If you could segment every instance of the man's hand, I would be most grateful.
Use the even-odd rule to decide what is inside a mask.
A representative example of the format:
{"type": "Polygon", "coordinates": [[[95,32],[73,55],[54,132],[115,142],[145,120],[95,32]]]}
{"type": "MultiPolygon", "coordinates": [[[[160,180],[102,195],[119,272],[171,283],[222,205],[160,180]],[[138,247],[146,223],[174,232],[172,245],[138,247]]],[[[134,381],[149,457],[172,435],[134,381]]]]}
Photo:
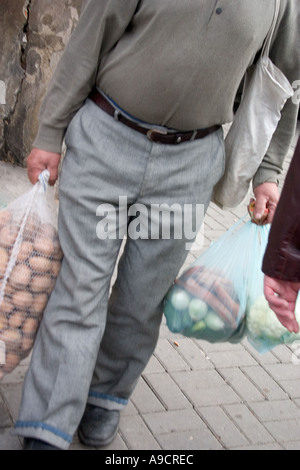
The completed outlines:
{"type": "Polygon", "coordinates": [[[270,307],[275,313],[278,319],[283,326],[289,330],[287,331],[298,333],[299,331],[299,326],[295,317],[295,310],[298,293],[300,289],[300,282],[296,283],[278,280],[265,276],[264,281],[264,293],[270,307]]]}
{"type": "Polygon", "coordinates": [[[58,170],[61,157],[61,154],[45,151],[37,148],[33,148],[30,154],[27,159],[27,169],[28,177],[31,183],[34,184],[38,181],[38,177],[44,170],[48,170],[50,174],[49,184],[53,186],[58,178],[58,170]]]}
{"type": "MultiPolygon", "coordinates": [[[[254,191],[255,198],[256,200],[253,214],[254,220],[258,225],[262,225],[272,223],[279,200],[280,196],[278,188],[276,183],[270,183],[266,182],[256,187],[254,191]],[[265,219],[264,216],[266,209],[268,210],[268,215],[265,219]]],[[[254,201],[251,199],[250,203],[254,201]]]]}

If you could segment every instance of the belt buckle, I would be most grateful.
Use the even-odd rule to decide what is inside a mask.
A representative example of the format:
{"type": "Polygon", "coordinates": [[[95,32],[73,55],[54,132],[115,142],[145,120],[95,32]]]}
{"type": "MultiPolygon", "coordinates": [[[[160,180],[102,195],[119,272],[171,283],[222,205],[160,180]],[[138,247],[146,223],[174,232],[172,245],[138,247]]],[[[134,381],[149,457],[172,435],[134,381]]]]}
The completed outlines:
{"type": "Polygon", "coordinates": [[[147,137],[150,141],[154,141],[153,139],[153,135],[156,134],[164,135],[168,135],[168,132],[167,131],[163,131],[158,129],[149,129],[147,132],[146,137],[147,135],[147,137]]]}

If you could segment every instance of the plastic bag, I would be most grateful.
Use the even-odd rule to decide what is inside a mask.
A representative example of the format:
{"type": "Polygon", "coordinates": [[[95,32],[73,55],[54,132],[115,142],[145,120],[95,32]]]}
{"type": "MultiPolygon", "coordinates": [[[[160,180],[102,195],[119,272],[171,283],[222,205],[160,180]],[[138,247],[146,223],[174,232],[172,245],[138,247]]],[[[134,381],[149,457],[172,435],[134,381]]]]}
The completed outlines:
{"type": "Polygon", "coordinates": [[[61,267],[62,253],[58,238],[57,225],[57,209],[54,197],[54,189],[48,186],[49,173],[45,171],[40,176],[39,181],[30,191],[19,198],[0,211],[0,380],[7,374],[12,372],[19,364],[31,352],[41,319],[61,267]]]}
{"type": "MultiPolygon", "coordinates": [[[[258,352],[262,354],[281,344],[290,344],[297,340],[300,340],[300,334],[290,333],[279,321],[275,313],[270,308],[264,294],[264,275],[261,268],[269,237],[270,226],[258,226],[252,223],[249,229],[249,236],[256,238],[255,251],[253,252],[252,263],[249,267],[248,294],[248,298],[246,310],[246,331],[247,339],[258,352]]],[[[297,320],[300,326],[300,309],[296,308],[296,315],[297,320]]]]}
{"type": "MultiPolygon", "coordinates": [[[[180,333],[186,336],[213,342],[227,342],[239,343],[245,336],[258,352],[264,353],[281,344],[290,344],[300,339],[300,334],[291,333],[280,323],[275,314],[270,308],[264,294],[264,275],[262,271],[262,264],[269,237],[270,225],[259,226],[249,221],[245,223],[244,217],[227,232],[202,255],[195,262],[182,276],[177,279],[167,295],[164,304],[164,312],[169,329],[174,333],[180,333]]],[[[300,295],[296,313],[297,320],[300,326],[300,295]]]]}
{"type": "Polygon", "coordinates": [[[247,302],[247,280],[244,267],[248,265],[251,254],[251,249],[248,245],[248,230],[243,218],[217,241],[212,244],[207,251],[202,254],[182,276],[177,279],[167,295],[164,304],[164,311],[168,328],[175,333],[180,333],[185,336],[215,342],[238,342],[243,337],[245,326],[245,314],[247,302]]]}

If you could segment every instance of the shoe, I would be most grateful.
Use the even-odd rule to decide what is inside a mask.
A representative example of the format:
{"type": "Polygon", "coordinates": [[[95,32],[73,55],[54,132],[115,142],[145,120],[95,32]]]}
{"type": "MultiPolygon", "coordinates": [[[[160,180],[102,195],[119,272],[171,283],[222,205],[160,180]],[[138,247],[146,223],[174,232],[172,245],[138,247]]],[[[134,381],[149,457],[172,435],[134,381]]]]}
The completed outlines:
{"type": "Polygon", "coordinates": [[[43,441],[31,438],[25,438],[24,441],[23,450],[26,451],[38,451],[43,450],[41,451],[56,450],[61,450],[43,441]]]}
{"type": "Polygon", "coordinates": [[[85,445],[93,447],[106,447],[113,441],[116,436],[120,419],[120,411],[108,410],[90,405],[87,405],[86,409],[78,430],[78,436],[81,442],[85,445]]]}

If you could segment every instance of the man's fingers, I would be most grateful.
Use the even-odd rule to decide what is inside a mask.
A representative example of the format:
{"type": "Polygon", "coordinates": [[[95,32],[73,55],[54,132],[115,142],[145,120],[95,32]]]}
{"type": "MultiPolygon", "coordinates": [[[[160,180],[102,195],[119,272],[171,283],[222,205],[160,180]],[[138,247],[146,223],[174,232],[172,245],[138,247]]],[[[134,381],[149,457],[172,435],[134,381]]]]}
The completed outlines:
{"type": "Polygon", "coordinates": [[[34,148],[28,157],[27,162],[27,169],[28,177],[31,183],[34,184],[37,182],[40,175],[44,170],[48,170],[50,174],[49,183],[50,185],[54,185],[58,178],[58,171],[61,155],[57,153],[49,152],[34,148]]]}

